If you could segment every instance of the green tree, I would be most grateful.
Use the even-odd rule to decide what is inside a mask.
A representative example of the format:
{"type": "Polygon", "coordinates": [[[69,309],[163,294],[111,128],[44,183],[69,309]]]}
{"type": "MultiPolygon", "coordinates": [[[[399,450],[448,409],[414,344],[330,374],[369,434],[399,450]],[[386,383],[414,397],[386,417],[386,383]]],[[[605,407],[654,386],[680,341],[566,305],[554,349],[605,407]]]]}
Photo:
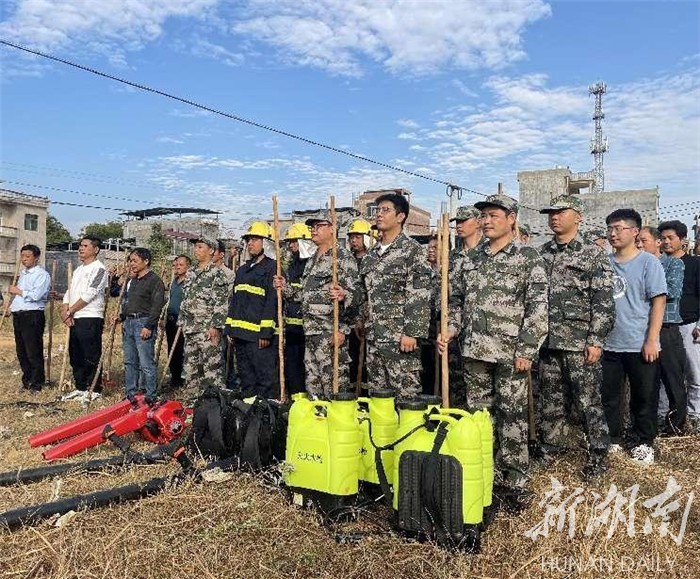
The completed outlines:
{"type": "Polygon", "coordinates": [[[152,267],[159,266],[167,260],[173,249],[172,240],[165,236],[163,232],[160,224],[153,224],[151,230],[151,234],[148,239],[147,244],[152,254],[152,267]]]}
{"type": "Polygon", "coordinates": [[[123,227],[122,223],[114,221],[110,221],[105,223],[91,223],[84,226],[82,231],[82,235],[88,235],[95,236],[103,240],[106,240],[112,238],[123,238],[123,227]]]}
{"type": "Polygon", "coordinates": [[[72,237],[68,229],[55,217],[47,213],[46,226],[46,245],[58,245],[64,243],[68,243],[72,241],[72,237]]]}

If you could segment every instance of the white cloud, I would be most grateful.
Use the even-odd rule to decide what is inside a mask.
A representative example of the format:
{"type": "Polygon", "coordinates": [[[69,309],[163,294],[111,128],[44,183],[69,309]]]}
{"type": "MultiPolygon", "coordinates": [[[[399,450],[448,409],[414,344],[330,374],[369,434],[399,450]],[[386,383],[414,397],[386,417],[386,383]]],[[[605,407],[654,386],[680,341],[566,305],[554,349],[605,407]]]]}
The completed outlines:
{"type": "Polygon", "coordinates": [[[403,128],[408,129],[416,129],[420,127],[419,123],[412,119],[398,119],[397,124],[403,128]]]}
{"type": "MultiPolygon", "coordinates": [[[[468,186],[474,179],[513,182],[518,171],[550,168],[556,165],[570,166],[573,171],[585,171],[593,167],[588,145],[595,129],[591,119],[594,103],[587,86],[554,86],[545,75],[536,74],[512,78],[494,75],[483,84],[492,94],[491,103],[468,108],[461,104],[434,114],[432,124],[412,129],[410,150],[417,162],[423,164],[428,159],[441,177],[468,186]]],[[[603,128],[610,141],[610,152],[605,156],[606,190],[660,186],[661,195],[689,195],[700,187],[700,72],[692,61],[685,63],[685,69],[622,85],[608,87],[603,106],[606,115],[603,128]]]]}
{"type": "Polygon", "coordinates": [[[137,49],[161,36],[163,32],[163,25],[168,18],[176,16],[200,17],[219,0],[15,0],[12,6],[13,10],[6,10],[12,15],[0,25],[0,33],[4,37],[44,50],[54,50],[79,39],[81,45],[90,47],[94,51],[109,55],[113,62],[123,62],[123,51],[137,49]]]}
{"type": "Polygon", "coordinates": [[[491,68],[496,69],[523,58],[522,33],[527,25],[549,15],[550,7],[540,0],[461,1],[437,0],[426,2],[411,0],[389,0],[379,3],[372,0],[358,0],[350,3],[340,0],[250,0],[244,18],[231,24],[233,31],[265,42],[277,48],[282,59],[291,64],[319,67],[337,74],[356,76],[362,74],[362,59],[368,59],[379,63],[393,73],[421,74],[430,73],[449,67],[464,69],[491,68]]]}

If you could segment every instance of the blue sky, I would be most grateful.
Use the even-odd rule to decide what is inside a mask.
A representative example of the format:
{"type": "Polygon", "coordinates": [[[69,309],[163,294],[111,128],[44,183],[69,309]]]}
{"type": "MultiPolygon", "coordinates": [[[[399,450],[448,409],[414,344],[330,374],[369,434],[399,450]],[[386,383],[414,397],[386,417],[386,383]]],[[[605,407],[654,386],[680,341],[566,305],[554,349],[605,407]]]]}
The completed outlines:
{"type": "MultiPolygon", "coordinates": [[[[508,193],[517,196],[517,172],[565,165],[582,172],[593,166],[588,144],[593,131],[588,85],[600,79],[607,83],[605,131],[611,146],[605,161],[607,190],[660,186],[662,216],[689,220],[700,208],[700,2],[543,2],[539,0],[468,1],[390,0],[276,0],[109,0],[11,0],[3,2],[0,38],[43,51],[278,128],[480,192],[492,193],[500,180],[508,193]]],[[[212,208],[223,211],[222,222],[233,234],[250,218],[270,215],[272,194],[279,195],[281,210],[317,207],[333,193],[339,205],[349,204],[353,193],[387,187],[406,187],[414,192],[414,202],[436,213],[446,197],[444,186],[329,152],[2,46],[2,122],[0,175],[8,188],[46,196],[57,201],[131,210],[156,205],[212,208]]],[[[118,217],[118,211],[53,206],[51,211],[76,234],[84,223],[118,217]]]]}

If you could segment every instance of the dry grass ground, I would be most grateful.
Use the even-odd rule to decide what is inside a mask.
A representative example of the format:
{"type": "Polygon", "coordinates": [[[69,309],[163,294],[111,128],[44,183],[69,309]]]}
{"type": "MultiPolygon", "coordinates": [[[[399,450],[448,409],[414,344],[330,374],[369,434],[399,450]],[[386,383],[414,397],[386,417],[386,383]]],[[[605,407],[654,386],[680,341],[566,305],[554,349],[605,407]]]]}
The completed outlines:
{"type": "MultiPolygon", "coordinates": [[[[187,483],[147,499],[107,508],[78,513],[65,527],[57,528],[49,522],[12,533],[0,531],[0,577],[70,578],[271,577],[441,578],[456,577],[629,577],[700,578],[700,497],[691,505],[682,545],[660,535],[661,520],[641,503],[665,490],[670,475],[683,487],[672,499],[680,500],[680,508],[669,515],[669,530],[676,535],[691,492],[699,493],[700,443],[699,437],[659,440],[661,454],[657,463],[644,469],[619,456],[613,457],[610,473],[598,485],[585,486],[579,475],[584,453],[575,453],[559,461],[548,473],[536,473],[532,483],[537,499],[519,516],[500,514],[484,536],[481,555],[454,555],[429,544],[418,544],[387,533],[371,535],[355,544],[338,544],[314,514],[291,507],[281,491],[250,475],[238,474],[226,482],[203,484],[187,483]],[[568,513],[576,515],[572,538],[568,536],[571,515],[562,519],[563,530],[550,529],[547,537],[528,538],[525,533],[543,521],[548,506],[540,503],[551,488],[550,474],[564,485],[562,499],[581,489],[581,501],[568,513]],[[621,506],[617,527],[608,538],[615,510],[606,523],[585,533],[593,508],[601,506],[613,482],[628,497],[632,485],[640,485],[635,505],[634,536],[628,536],[629,505],[621,506]],[[645,535],[644,522],[648,516],[653,527],[645,535]]],[[[59,394],[54,387],[32,397],[19,389],[20,382],[11,338],[6,328],[0,339],[0,374],[4,377],[0,391],[0,471],[42,464],[41,449],[29,449],[26,436],[78,416],[82,411],[77,403],[63,402],[41,406],[16,406],[18,399],[50,404],[59,394]]],[[[0,488],[0,511],[177,472],[176,465],[134,466],[125,472],[73,475],[29,485],[0,488]]],[[[84,458],[113,454],[109,448],[86,451],[84,458]]],[[[118,401],[121,392],[113,391],[97,407],[118,401]]],[[[55,350],[54,375],[58,376],[60,353],[55,350]]]]}

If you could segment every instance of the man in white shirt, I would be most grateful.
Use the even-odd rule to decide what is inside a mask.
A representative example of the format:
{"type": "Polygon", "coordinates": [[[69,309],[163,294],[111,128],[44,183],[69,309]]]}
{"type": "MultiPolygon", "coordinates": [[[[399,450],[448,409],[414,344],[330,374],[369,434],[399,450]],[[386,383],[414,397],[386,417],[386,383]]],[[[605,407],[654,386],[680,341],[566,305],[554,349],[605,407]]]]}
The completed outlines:
{"type": "MultiPolygon", "coordinates": [[[[63,398],[72,398],[84,395],[94,379],[102,349],[102,334],[104,322],[105,291],[108,284],[108,276],[104,265],[97,259],[101,246],[101,239],[91,236],[86,236],[81,239],[78,252],[82,265],[77,268],[73,274],[71,285],[63,298],[62,317],[64,324],[70,327],[69,353],[76,389],[63,398]]],[[[93,399],[100,396],[102,385],[99,376],[94,387],[93,399]]]]}

